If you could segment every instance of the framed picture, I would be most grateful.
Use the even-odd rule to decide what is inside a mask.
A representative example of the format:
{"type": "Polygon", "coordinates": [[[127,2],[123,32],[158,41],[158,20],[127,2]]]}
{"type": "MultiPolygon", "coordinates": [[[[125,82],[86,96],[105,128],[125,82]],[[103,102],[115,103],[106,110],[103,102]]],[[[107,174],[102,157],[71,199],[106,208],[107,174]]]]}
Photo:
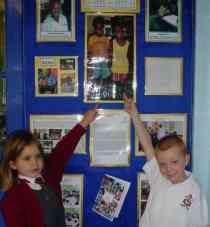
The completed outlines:
{"type": "Polygon", "coordinates": [[[37,42],[69,42],[76,41],[75,38],[75,0],[36,0],[36,36],[37,42]]]}
{"type": "MultiPolygon", "coordinates": [[[[49,154],[62,137],[68,133],[70,129],[71,129],[78,123],[79,123],[82,118],[82,115],[78,114],[73,114],[75,115],[30,115],[30,130],[36,135],[39,140],[41,144],[45,154],[49,154]]],[[[76,148],[74,152],[74,154],[85,154],[86,152],[86,139],[85,134],[81,139],[76,148]]]]}
{"type": "Polygon", "coordinates": [[[137,221],[139,225],[140,221],[140,220],[145,210],[146,206],[150,191],[150,187],[149,182],[147,178],[145,173],[143,172],[139,172],[137,176],[137,209],[137,221]]]}
{"type": "Polygon", "coordinates": [[[146,0],[145,21],[145,40],[148,42],[181,42],[182,40],[182,0],[168,0],[164,1],[158,0],[146,0]]]}
{"type": "Polygon", "coordinates": [[[114,0],[110,1],[92,0],[81,0],[81,11],[84,12],[106,12],[123,13],[138,13],[140,9],[140,1],[136,0],[114,0]]]}
{"type": "Polygon", "coordinates": [[[124,92],[135,99],[136,79],[136,75],[135,38],[136,35],[135,30],[135,24],[136,18],[134,14],[93,14],[86,14],[85,21],[85,81],[84,88],[85,102],[122,102],[124,92]]]}
{"type": "Polygon", "coordinates": [[[145,88],[144,86],[145,91],[145,95],[183,95],[183,58],[181,57],[146,57],[145,60],[145,88]]]}
{"type": "Polygon", "coordinates": [[[83,225],[83,190],[84,192],[83,183],[83,178],[84,178],[82,174],[64,174],[62,180],[61,184],[62,192],[62,196],[65,214],[65,219],[66,227],[82,227],[83,225]]]}
{"type": "Polygon", "coordinates": [[[111,167],[130,166],[130,119],[129,115],[122,110],[104,110],[100,109],[102,110],[98,110],[98,115],[96,119],[90,126],[90,156],[91,166],[102,167],[111,167]]]}
{"type": "Polygon", "coordinates": [[[104,175],[102,179],[101,184],[94,203],[92,210],[98,214],[99,215],[109,220],[109,221],[113,221],[115,219],[113,218],[118,218],[122,207],[126,196],[130,186],[130,182],[122,180],[122,179],[112,176],[108,175],[104,175]]]}
{"type": "Polygon", "coordinates": [[[4,70],[2,69],[5,69],[5,63],[6,65],[5,59],[6,61],[5,54],[5,2],[4,0],[0,2],[0,25],[1,29],[0,36],[0,72],[4,70]]]}
{"type": "MultiPolygon", "coordinates": [[[[141,114],[141,118],[143,122],[144,126],[150,135],[152,139],[153,146],[156,146],[157,142],[163,137],[170,134],[175,134],[181,137],[186,144],[187,142],[187,115],[184,113],[171,113],[167,114],[141,114]]],[[[136,156],[140,156],[144,155],[144,153],[138,139],[137,131],[135,129],[135,154],[136,156]]]]}
{"type": "Polygon", "coordinates": [[[78,96],[78,56],[36,56],[35,59],[35,95],[38,96],[78,96]]]}

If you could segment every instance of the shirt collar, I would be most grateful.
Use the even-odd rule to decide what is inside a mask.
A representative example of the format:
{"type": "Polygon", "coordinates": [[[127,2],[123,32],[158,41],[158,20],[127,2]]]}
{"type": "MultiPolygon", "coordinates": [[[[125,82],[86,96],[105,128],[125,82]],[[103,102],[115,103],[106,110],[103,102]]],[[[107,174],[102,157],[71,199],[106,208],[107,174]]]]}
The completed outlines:
{"type": "Polygon", "coordinates": [[[18,178],[25,181],[30,188],[34,190],[41,190],[42,189],[40,185],[34,182],[36,181],[34,180],[38,177],[43,177],[41,175],[36,177],[36,178],[32,177],[22,176],[24,175],[18,175],[18,178]]]}

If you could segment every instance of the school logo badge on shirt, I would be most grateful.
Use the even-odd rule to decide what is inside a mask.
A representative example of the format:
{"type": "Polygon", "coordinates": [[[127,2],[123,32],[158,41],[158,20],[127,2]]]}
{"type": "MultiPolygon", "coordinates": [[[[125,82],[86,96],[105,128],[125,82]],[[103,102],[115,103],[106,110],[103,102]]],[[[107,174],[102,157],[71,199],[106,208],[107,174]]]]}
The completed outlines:
{"type": "Polygon", "coordinates": [[[189,210],[192,204],[193,199],[192,194],[189,194],[188,196],[187,194],[180,205],[184,207],[188,210],[189,210]]]}

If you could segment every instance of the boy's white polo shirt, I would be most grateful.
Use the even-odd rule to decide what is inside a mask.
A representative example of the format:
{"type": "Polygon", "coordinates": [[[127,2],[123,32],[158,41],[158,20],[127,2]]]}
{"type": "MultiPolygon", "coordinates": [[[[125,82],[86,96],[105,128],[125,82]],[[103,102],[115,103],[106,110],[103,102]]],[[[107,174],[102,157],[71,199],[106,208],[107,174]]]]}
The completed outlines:
{"type": "Polygon", "coordinates": [[[177,184],[173,184],[168,180],[161,175],[158,164],[155,158],[148,162],[147,162],[143,168],[149,180],[150,184],[150,193],[145,211],[140,221],[140,225],[138,226],[145,227],[203,227],[208,225],[208,212],[207,203],[205,198],[200,189],[200,187],[190,172],[186,171],[188,178],[184,182],[177,184]]]}

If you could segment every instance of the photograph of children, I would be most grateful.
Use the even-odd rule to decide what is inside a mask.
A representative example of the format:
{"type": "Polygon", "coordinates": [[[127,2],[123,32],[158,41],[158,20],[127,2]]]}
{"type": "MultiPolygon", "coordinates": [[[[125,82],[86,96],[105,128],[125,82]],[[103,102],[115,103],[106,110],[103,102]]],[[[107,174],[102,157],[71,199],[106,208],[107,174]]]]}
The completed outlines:
{"type": "Polygon", "coordinates": [[[36,96],[78,96],[78,56],[44,56],[40,57],[36,56],[35,59],[35,82],[36,96]]]}
{"type": "Polygon", "coordinates": [[[65,214],[65,217],[66,227],[82,227],[82,223],[83,207],[83,175],[77,174],[65,174],[63,177],[61,184],[62,190],[62,196],[65,214]]]}
{"type": "Polygon", "coordinates": [[[146,10],[146,41],[171,42],[180,42],[181,40],[181,22],[182,24],[181,17],[181,0],[147,0],[146,5],[147,5],[146,10]]]}
{"type": "Polygon", "coordinates": [[[135,33],[135,15],[120,15],[106,14],[104,15],[86,14],[85,37],[86,35],[85,44],[86,45],[85,52],[85,102],[122,102],[123,96],[125,92],[131,96],[135,96],[134,86],[135,84],[135,33]]]}
{"type": "Polygon", "coordinates": [[[59,131],[56,129],[34,129],[33,132],[39,140],[41,144],[44,154],[49,154],[52,150],[52,149],[57,143],[61,137],[61,134],[59,138],[58,137],[58,133],[56,136],[55,133],[51,133],[54,131],[59,131]],[[56,137],[57,139],[54,138],[56,137]]]}
{"type": "Polygon", "coordinates": [[[37,41],[40,42],[48,42],[52,41],[56,42],[65,41],[75,41],[75,0],[36,0],[37,16],[37,41]]]}
{"type": "Polygon", "coordinates": [[[129,183],[120,179],[108,175],[104,175],[101,182],[100,188],[96,197],[96,199],[93,207],[93,211],[105,218],[111,221],[118,216],[127,192],[129,187],[129,183]]]}
{"type": "MultiPolygon", "coordinates": [[[[143,123],[146,129],[150,135],[152,139],[153,147],[154,145],[154,148],[161,138],[165,136],[170,134],[174,134],[180,136],[185,142],[186,144],[186,132],[187,128],[186,121],[186,115],[184,114],[141,114],[141,117],[143,121],[143,123]]],[[[138,156],[140,155],[144,155],[143,149],[138,141],[137,131],[136,134],[136,150],[135,154],[138,156]]]]}
{"type": "Polygon", "coordinates": [[[61,85],[61,93],[66,94],[70,93],[74,94],[76,93],[75,89],[78,89],[76,81],[76,78],[75,73],[62,73],[61,76],[60,87],[61,85]]]}
{"type": "Polygon", "coordinates": [[[44,154],[49,154],[52,150],[52,148],[54,148],[61,138],[62,137],[67,133],[67,131],[62,129],[48,128],[50,129],[34,129],[33,132],[36,135],[40,142],[42,146],[42,148],[44,152],[44,154]]]}
{"type": "Polygon", "coordinates": [[[150,191],[150,187],[149,182],[144,172],[142,172],[138,174],[138,192],[137,205],[138,205],[137,209],[138,213],[137,211],[138,217],[137,215],[138,223],[145,210],[146,206],[150,191]]]}
{"type": "Polygon", "coordinates": [[[62,136],[62,129],[49,129],[49,138],[52,140],[60,140],[60,139],[62,136]]]}
{"type": "Polygon", "coordinates": [[[82,227],[82,225],[80,223],[79,214],[80,216],[79,211],[79,210],[75,208],[65,208],[65,223],[66,225],[64,226],[69,227],[82,227]]]}
{"type": "Polygon", "coordinates": [[[70,208],[78,206],[80,201],[80,189],[78,188],[74,185],[63,185],[63,189],[62,193],[63,197],[63,203],[66,208],[70,208]]]}
{"type": "Polygon", "coordinates": [[[75,71],[75,63],[76,65],[75,59],[69,58],[63,58],[65,59],[60,59],[60,64],[61,70],[71,70],[75,71]]]}
{"type": "Polygon", "coordinates": [[[43,149],[45,154],[49,154],[52,150],[53,146],[54,148],[53,141],[51,140],[40,140],[40,141],[42,148],[43,149]]]}
{"type": "Polygon", "coordinates": [[[33,132],[36,137],[40,140],[49,140],[50,136],[49,138],[49,130],[47,129],[34,129],[33,132]]]}
{"type": "MultiPolygon", "coordinates": [[[[44,154],[48,155],[60,140],[60,139],[68,133],[71,128],[81,120],[82,116],[81,114],[75,114],[71,115],[30,115],[30,129],[39,140],[41,144],[44,154]]],[[[75,149],[74,154],[85,154],[86,152],[85,145],[86,147],[86,136],[84,135],[81,139],[77,145],[75,149]]]]}
{"type": "Polygon", "coordinates": [[[57,94],[58,90],[58,86],[57,88],[58,82],[58,72],[57,68],[49,68],[43,69],[39,68],[38,71],[38,90],[40,94],[57,94]]]}

